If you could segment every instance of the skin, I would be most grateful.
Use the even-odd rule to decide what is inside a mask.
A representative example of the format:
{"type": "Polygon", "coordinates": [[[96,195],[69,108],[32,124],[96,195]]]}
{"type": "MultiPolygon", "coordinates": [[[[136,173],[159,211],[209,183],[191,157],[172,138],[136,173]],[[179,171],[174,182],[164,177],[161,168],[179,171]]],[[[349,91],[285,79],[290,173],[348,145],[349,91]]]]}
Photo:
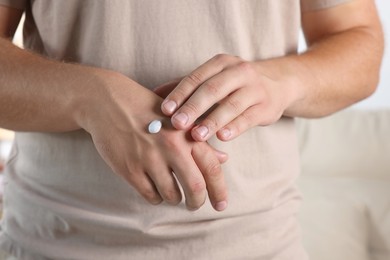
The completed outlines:
{"type": "Polygon", "coordinates": [[[70,64],[49,60],[16,47],[8,40],[14,33],[22,13],[20,10],[0,6],[0,112],[0,127],[16,131],[62,132],[83,129],[89,133],[98,152],[115,173],[121,176],[143,196],[150,204],[158,204],[163,201],[176,206],[182,199],[179,184],[183,189],[188,210],[196,210],[204,204],[207,194],[214,208],[219,211],[227,207],[227,190],[220,164],[227,160],[227,155],[214,149],[206,143],[195,142],[186,131],[176,131],[159,109],[162,98],[129,78],[116,72],[74,64],[70,64]],[[157,134],[149,134],[146,129],[148,124],[155,119],[163,119],[164,128],[157,134]],[[174,179],[173,171],[179,182],[174,179]]]}
{"type": "MultiPolygon", "coordinates": [[[[302,55],[295,55],[263,61],[248,61],[225,54],[216,56],[179,81],[174,81],[162,86],[153,93],[127,77],[115,72],[73,64],[66,64],[45,59],[19,49],[4,39],[0,41],[0,126],[13,130],[49,132],[54,131],[60,132],[83,129],[90,133],[97,149],[108,165],[134,187],[151,203],[156,204],[164,200],[174,205],[181,200],[178,185],[183,187],[188,209],[198,209],[206,198],[206,189],[211,202],[216,210],[224,210],[227,205],[227,193],[220,164],[227,156],[213,150],[205,141],[215,132],[220,140],[229,141],[255,125],[268,125],[274,123],[282,116],[318,117],[330,114],[368,96],[374,91],[378,78],[379,65],[383,50],[383,38],[373,0],[356,0],[351,3],[320,11],[303,13],[302,18],[303,28],[310,47],[309,51],[302,55]],[[145,130],[150,120],[172,116],[171,125],[165,119],[163,130],[157,135],[146,134],[145,130]],[[194,121],[215,104],[221,104],[195,127],[194,121]],[[188,115],[187,124],[181,124],[177,116],[180,112],[188,115]],[[208,134],[203,137],[197,133],[203,126],[208,128],[208,134]],[[175,109],[169,109],[166,105],[170,100],[177,104],[175,109]],[[171,170],[177,175],[180,184],[175,183],[171,170]],[[226,129],[231,133],[228,137],[224,135],[226,129]],[[157,94],[166,98],[164,102],[157,94]]],[[[3,38],[11,37],[22,12],[9,8],[0,7],[0,31],[3,38]]]]}
{"type": "Polygon", "coordinates": [[[281,116],[314,118],[329,115],[365,98],[374,92],[379,78],[378,74],[383,52],[383,36],[374,1],[370,0],[356,0],[336,7],[317,11],[302,13],[302,25],[309,47],[308,51],[300,55],[293,55],[268,60],[254,61],[246,61],[239,57],[223,54],[216,55],[180,80],[175,80],[157,88],[155,92],[165,98],[161,110],[166,116],[171,116],[172,125],[177,129],[190,131],[194,140],[205,141],[215,134],[222,141],[232,140],[253,126],[267,126],[279,120],[281,116]],[[214,105],[218,106],[194,127],[193,123],[214,105]]]}

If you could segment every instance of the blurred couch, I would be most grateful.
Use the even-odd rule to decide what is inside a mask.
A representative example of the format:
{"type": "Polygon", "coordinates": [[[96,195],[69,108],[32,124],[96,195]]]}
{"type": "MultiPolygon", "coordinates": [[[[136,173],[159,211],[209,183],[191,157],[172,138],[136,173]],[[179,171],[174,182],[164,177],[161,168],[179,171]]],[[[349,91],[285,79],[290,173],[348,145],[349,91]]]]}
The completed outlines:
{"type": "Polygon", "coordinates": [[[304,119],[297,119],[297,126],[300,148],[302,171],[298,184],[303,194],[304,202],[301,210],[300,219],[302,226],[304,243],[311,260],[390,260],[390,110],[373,111],[353,110],[346,110],[325,118],[308,120],[304,119]]]}

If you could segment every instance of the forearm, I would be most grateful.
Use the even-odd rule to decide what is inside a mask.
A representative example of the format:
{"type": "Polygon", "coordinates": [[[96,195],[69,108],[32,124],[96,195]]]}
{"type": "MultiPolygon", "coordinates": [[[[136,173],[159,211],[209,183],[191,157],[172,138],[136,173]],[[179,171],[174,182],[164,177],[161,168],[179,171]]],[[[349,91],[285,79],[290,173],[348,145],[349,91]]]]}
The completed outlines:
{"type": "Polygon", "coordinates": [[[319,117],[331,114],[367,97],[375,91],[379,76],[379,69],[383,52],[383,37],[381,31],[370,31],[365,28],[357,28],[355,29],[340,33],[319,41],[311,46],[308,51],[300,55],[293,55],[263,62],[259,62],[260,69],[266,73],[269,71],[269,77],[276,79],[283,78],[285,81],[287,94],[290,98],[288,106],[283,115],[295,117],[319,117]]]}
{"type": "Polygon", "coordinates": [[[80,128],[77,119],[78,115],[83,108],[87,103],[83,101],[93,97],[94,93],[98,88],[97,83],[99,80],[97,76],[97,72],[102,73],[102,70],[73,64],[68,64],[49,60],[16,47],[6,40],[0,38],[0,127],[20,131],[70,131],[80,128]]]}

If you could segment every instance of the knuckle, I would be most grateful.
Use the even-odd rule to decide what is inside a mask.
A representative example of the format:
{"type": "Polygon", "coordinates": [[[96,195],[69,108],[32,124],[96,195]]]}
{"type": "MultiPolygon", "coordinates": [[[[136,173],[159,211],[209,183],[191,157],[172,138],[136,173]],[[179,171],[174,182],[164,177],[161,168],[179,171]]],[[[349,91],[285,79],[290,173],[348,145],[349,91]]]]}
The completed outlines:
{"type": "Polygon", "coordinates": [[[233,96],[231,97],[226,100],[226,104],[230,107],[230,109],[237,113],[241,112],[242,108],[242,102],[234,97],[233,96]]]}
{"type": "Polygon", "coordinates": [[[192,86],[196,86],[200,85],[203,81],[203,77],[204,78],[202,74],[198,72],[195,71],[191,73],[185,78],[185,81],[191,85],[192,86]]]}
{"type": "Polygon", "coordinates": [[[204,83],[204,89],[206,90],[207,94],[211,95],[215,97],[218,97],[218,95],[220,92],[220,88],[218,84],[214,81],[208,81],[204,83]]]}
{"type": "Polygon", "coordinates": [[[250,110],[246,111],[242,114],[242,116],[246,125],[247,123],[248,125],[255,120],[256,116],[255,116],[254,112],[250,111],[250,110]]]}
{"type": "Polygon", "coordinates": [[[188,87],[182,85],[182,86],[173,90],[173,94],[171,96],[170,94],[170,99],[173,100],[177,101],[178,100],[183,100],[187,99],[187,93],[191,93],[189,89],[188,91],[188,87]]]}
{"type": "Polygon", "coordinates": [[[126,171],[123,172],[126,172],[125,177],[130,184],[135,185],[136,185],[137,181],[140,177],[142,170],[139,164],[129,163],[127,165],[126,171]]]}
{"type": "Polygon", "coordinates": [[[215,130],[219,129],[219,123],[218,119],[210,116],[211,117],[206,118],[203,122],[203,124],[208,126],[208,127],[211,131],[215,131],[215,130]]]}
{"type": "Polygon", "coordinates": [[[245,111],[245,112],[241,114],[242,118],[242,120],[238,120],[240,121],[238,123],[233,125],[232,128],[234,129],[235,127],[235,132],[240,133],[244,131],[250,127],[253,124],[254,120],[254,116],[252,112],[245,111]]]}
{"type": "Polygon", "coordinates": [[[192,115],[197,115],[199,113],[199,109],[198,106],[191,101],[190,100],[186,102],[184,106],[183,106],[181,110],[186,112],[187,114],[192,115]]]}
{"type": "Polygon", "coordinates": [[[164,200],[168,202],[169,204],[174,205],[178,204],[181,200],[181,195],[176,190],[168,189],[169,190],[165,190],[163,193],[164,200]]]}
{"type": "Polygon", "coordinates": [[[256,97],[256,99],[257,103],[263,107],[264,107],[266,102],[267,102],[267,98],[264,90],[265,89],[259,88],[258,93],[256,97]]]}
{"type": "Polygon", "coordinates": [[[194,195],[200,194],[204,192],[206,188],[205,182],[203,181],[196,181],[192,183],[189,186],[189,192],[192,194],[196,194],[194,195]]]}
{"type": "Polygon", "coordinates": [[[221,165],[217,162],[215,161],[211,161],[206,168],[206,172],[205,174],[207,175],[208,179],[213,179],[211,180],[219,179],[221,175],[222,169],[221,170],[221,165]]]}
{"type": "Polygon", "coordinates": [[[143,197],[152,204],[156,205],[162,202],[161,197],[151,188],[141,188],[139,192],[140,192],[141,196],[143,197]]]}
{"type": "Polygon", "coordinates": [[[215,55],[213,59],[214,60],[218,63],[225,63],[229,60],[230,56],[226,54],[222,53],[218,53],[220,54],[215,55]]]}
{"type": "Polygon", "coordinates": [[[154,163],[158,162],[161,157],[160,153],[155,149],[150,149],[152,150],[149,150],[147,154],[147,158],[144,158],[150,163],[154,163]]]}
{"type": "Polygon", "coordinates": [[[179,136],[177,134],[169,133],[171,132],[164,133],[162,132],[160,136],[161,136],[160,141],[161,141],[163,146],[169,150],[169,151],[176,152],[180,153],[181,147],[182,146],[181,143],[179,136]]]}
{"type": "Polygon", "coordinates": [[[243,74],[247,75],[251,75],[251,76],[255,74],[255,70],[251,62],[245,61],[241,62],[237,65],[238,70],[240,70],[243,74]]]}

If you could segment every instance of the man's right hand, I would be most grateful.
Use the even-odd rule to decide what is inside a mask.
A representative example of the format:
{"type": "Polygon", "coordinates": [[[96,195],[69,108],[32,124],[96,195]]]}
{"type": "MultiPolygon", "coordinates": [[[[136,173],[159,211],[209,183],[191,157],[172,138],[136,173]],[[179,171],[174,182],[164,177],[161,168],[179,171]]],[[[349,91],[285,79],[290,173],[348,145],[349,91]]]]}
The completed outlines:
{"type": "MultiPolygon", "coordinates": [[[[175,176],[183,189],[188,209],[198,209],[205,200],[207,192],[214,207],[218,210],[223,210],[227,199],[227,193],[219,162],[215,151],[206,143],[197,143],[188,138],[186,132],[174,130],[168,125],[164,125],[163,130],[157,134],[147,134],[147,126],[152,120],[165,118],[160,111],[162,99],[155,94],[122,75],[117,73],[75,64],[69,64],[46,59],[15,47],[7,39],[12,37],[23,11],[7,7],[0,6],[0,112],[0,126],[15,131],[64,132],[83,128],[91,134],[95,145],[101,156],[112,169],[127,180],[142,195],[150,202],[156,204],[164,200],[172,204],[181,202],[181,194],[175,176]]],[[[222,154],[221,160],[226,160],[222,154]]]]}
{"type": "Polygon", "coordinates": [[[202,206],[205,201],[207,193],[213,207],[219,211],[224,210],[227,205],[227,192],[221,167],[221,163],[227,160],[226,154],[216,151],[206,142],[194,142],[188,132],[176,130],[170,125],[170,120],[163,115],[160,111],[162,99],[152,92],[126,77],[118,73],[106,72],[102,85],[93,91],[90,98],[81,109],[78,118],[79,125],[91,134],[94,143],[101,156],[114,172],[120,175],[129,183],[149,202],[153,204],[158,204],[163,201],[175,205],[181,201],[180,184],[185,195],[187,209],[195,210],[202,206]],[[163,128],[158,134],[149,134],[147,128],[148,124],[155,119],[163,120],[163,128]]]}

